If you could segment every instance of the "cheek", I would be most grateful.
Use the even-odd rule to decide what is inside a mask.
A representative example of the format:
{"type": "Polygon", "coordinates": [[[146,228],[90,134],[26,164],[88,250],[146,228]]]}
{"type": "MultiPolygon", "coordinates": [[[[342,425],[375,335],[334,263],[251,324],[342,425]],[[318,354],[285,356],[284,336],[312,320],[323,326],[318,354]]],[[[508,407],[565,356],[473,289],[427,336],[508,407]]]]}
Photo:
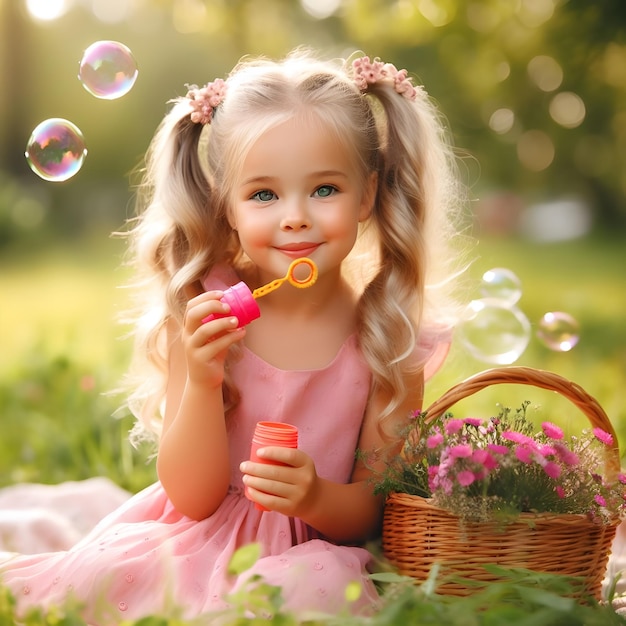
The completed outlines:
{"type": "Polygon", "coordinates": [[[239,220],[237,231],[238,231],[239,238],[243,247],[250,247],[266,245],[272,239],[273,229],[267,225],[267,221],[247,217],[239,220]]]}
{"type": "Polygon", "coordinates": [[[358,225],[359,223],[357,218],[352,211],[346,211],[341,214],[342,215],[337,217],[329,227],[333,229],[336,235],[347,240],[351,240],[356,238],[358,231],[358,225]]]}

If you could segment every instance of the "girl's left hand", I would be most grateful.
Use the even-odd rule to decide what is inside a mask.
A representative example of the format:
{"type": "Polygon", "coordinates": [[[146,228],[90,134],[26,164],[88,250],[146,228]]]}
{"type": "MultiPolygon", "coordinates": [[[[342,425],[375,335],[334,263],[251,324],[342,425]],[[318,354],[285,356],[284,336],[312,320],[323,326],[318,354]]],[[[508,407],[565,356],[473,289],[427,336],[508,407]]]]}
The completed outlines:
{"type": "Polygon", "coordinates": [[[257,451],[258,456],[270,462],[278,462],[284,465],[267,464],[247,461],[241,462],[240,469],[244,475],[243,480],[250,499],[268,509],[282,513],[288,516],[301,518],[306,517],[306,513],[314,507],[318,492],[319,482],[314,463],[310,456],[301,450],[282,447],[268,446],[257,451]]]}

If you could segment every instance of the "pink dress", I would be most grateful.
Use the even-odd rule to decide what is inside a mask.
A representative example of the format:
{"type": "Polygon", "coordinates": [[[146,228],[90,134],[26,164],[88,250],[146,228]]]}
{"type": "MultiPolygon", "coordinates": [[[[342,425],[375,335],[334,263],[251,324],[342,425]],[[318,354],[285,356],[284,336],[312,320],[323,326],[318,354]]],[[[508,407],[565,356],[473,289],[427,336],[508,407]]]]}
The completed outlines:
{"type": "Polygon", "coordinates": [[[245,498],[239,464],[249,456],[253,428],[258,420],[286,421],[299,427],[299,447],[314,458],[319,476],[341,483],[349,481],[369,388],[370,374],[352,335],[327,367],[312,371],[285,371],[275,368],[244,348],[242,359],[233,365],[233,379],[245,393],[230,423],[231,487],[223,503],[210,518],[197,522],[176,512],[159,482],[145,489],[100,522],[90,534],[68,551],[18,557],[3,565],[0,577],[15,592],[20,606],[61,604],[68,593],[87,603],[85,618],[92,624],[108,624],[152,614],[163,615],[180,606],[187,618],[226,607],[225,596],[243,582],[228,575],[227,566],[235,550],[246,543],[259,541],[264,555],[247,575],[260,573],[269,583],[282,586],[286,607],[296,611],[319,610],[335,613],[345,607],[344,590],[351,581],[362,581],[364,590],[353,611],[365,610],[376,602],[377,594],[366,573],[369,553],[362,548],[338,546],[322,539],[302,521],[274,512],[260,512],[245,498]]]}
{"type": "MultiPolygon", "coordinates": [[[[90,624],[101,625],[152,615],[180,614],[188,618],[228,607],[227,597],[253,574],[260,574],[270,584],[281,586],[286,608],[297,612],[320,611],[333,614],[346,608],[345,588],[355,580],[363,585],[360,598],[350,606],[352,613],[371,611],[379,598],[366,570],[371,555],[363,548],[335,545],[300,520],[274,512],[261,512],[244,496],[240,462],[249,458],[251,437],[257,420],[290,422],[299,428],[299,447],[313,457],[319,476],[342,484],[349,481],[369,390],[371,376],[353,335],[347,339],[332,362],[322,369],[290,371],[275,368],[244,347],[242,358],[232,365],[232,378],[242,393],[241,402],[230,419],[231,488],[218,510],[206,520],[194,521],[175,510],[159,482],[141,491],[104,519],[88,535],[68,551],[16,557],[0,566],[0,579],[15,592],[20,609],[35,605],[47,606],[62,603],[69,594],[86,604],[84,617],[90,624]],[[226,571],[235,549],[251,542],[260,542],[262,555],[253,568],[237,579],[226,571]]],[[[421,349],[435,353],[436,342],[422,342],[421,349]]]]}

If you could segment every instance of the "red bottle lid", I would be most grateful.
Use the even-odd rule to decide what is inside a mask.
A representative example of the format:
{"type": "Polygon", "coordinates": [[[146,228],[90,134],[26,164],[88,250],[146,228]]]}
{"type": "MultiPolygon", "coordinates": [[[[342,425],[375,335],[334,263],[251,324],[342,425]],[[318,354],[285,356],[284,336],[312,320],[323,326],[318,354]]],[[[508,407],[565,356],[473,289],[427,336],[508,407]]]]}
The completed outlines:
{"type": "Polygon", "coordinates": [[[266,446],[278,446],[292,448],[297,448],[298,444],[298,430],[294,425],[283,423],[262,421],[257,423],[252,441],[259,447],[266,446]]]}
{"type": "MultiPolygon", "coordinates": [[[[250,460],[254,462],[273,465],[282,465],[284,464],[257,457],[257,450],[262,447],[271,446],[294,448],[298,448],[298,430],[295,426],[285,423],[261,421],[257,423],[252,439],[250,455],[250,460]]],[[[255,502],[255,507],[259,510],[264,511],[268,509],[255,502]]],[[[247,487],[244,491],[247,497],[247,487]]]]}

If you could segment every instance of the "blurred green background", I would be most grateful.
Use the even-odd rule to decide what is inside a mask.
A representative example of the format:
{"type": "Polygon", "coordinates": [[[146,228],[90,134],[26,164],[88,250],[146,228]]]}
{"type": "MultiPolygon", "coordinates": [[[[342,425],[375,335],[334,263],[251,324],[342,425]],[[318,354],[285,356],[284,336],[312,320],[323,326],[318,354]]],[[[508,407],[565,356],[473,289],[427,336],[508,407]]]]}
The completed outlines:
{"type": "MultiPolygon", "coordinates": [[[[468,297],[477,297],[481,274],[492,267],[508,267],[522,279],[523,293],[520,306],[532,324],[532,339],[517,363],[551,370],[577,382],[600,400],[622,438],[626,433],[626,349],[624,268],[626,261],[626,4],[620,0],[223,0],[0,0],[0,484],[29,480],[49,482],[104,474],[135,491],[154,477],[147,450],[132,451],[125,440],[132,420],[122,411],[111,417],[123,398],[103,393],[116,388],[127,364],[131,345],[115,319],[129,301],[124,289],[123,242],[110,237],[132,214],[134,171],[171,98],[185,93],[187,83],[203,84],[227,73],[243,54],[282,55],[299,44],[320,48],[326,56],[346,57],[357,49],[409,70],[441,107],[458,148],[463,176],[471,191],[471,229],[477,240],[468,297]],[[64,183],[46,182],[31,172],[23,153],[34,126],[51,117],[64,117],[82,129],[89,153],[80,172],[64,183]],[[98,40],[117,40],[131,48],[140,74],[131,93],[118,100],[98,100],[87,92],[76,77],[83,50],[98,40]],[[566,311],[580,322],[580,343],[570,352],[551,351],[535,337],[538,321],[546,311],[566,311]]],[[[449,362],[428,387],[427,402],[467,375],[488,367],[455,342],[449,362]]],[[[551,408],[554,398],[533,390],[488,390],[482,402],[514,404],[520,396],[551,408]]],[[[575,420],[576,409],[565,403],[554,409],[564,421],[575,420]]]]}

